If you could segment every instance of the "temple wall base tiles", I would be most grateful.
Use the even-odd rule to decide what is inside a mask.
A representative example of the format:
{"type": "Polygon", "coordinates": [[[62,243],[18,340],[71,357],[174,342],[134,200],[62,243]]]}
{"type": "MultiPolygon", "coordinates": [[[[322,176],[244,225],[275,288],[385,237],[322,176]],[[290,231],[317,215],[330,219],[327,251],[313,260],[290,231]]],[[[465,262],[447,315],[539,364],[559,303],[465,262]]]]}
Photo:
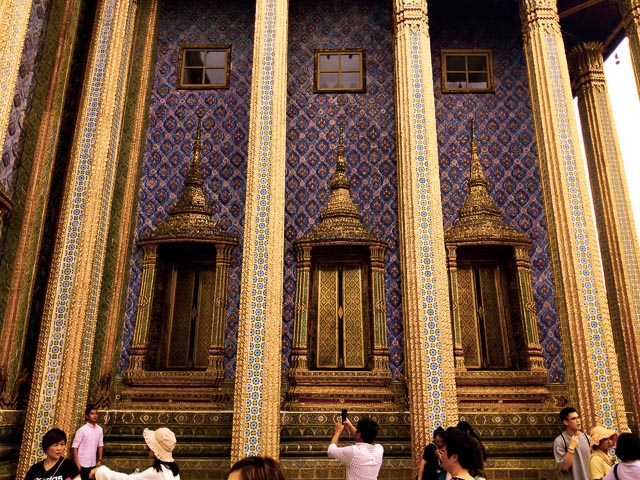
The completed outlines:
{"type": "Polygon", "coordinates": [[[325,455],[336,417],[346,407],[353,422],[367,414],[378,421],[385,455],[379,479],[415,478],[422,451],[436,426],[470,422],[487,447],[487,478],[499,480],[555,478],[552,441],[561,429],[556,413],[567,404],[579,409],[586,431],[599,423],[620,430],[638,428],[640,324],[638,298],[638,247],[601,62],[626,35],[637,65],[638,2],[543,1],[445,2],[410,0],[135,0],[35,0],[0,4],[0,80],[8,93],[0,102],[0,129],[3,147],[0,186],[0,478],[20,478],[42,454],[38,448],[44,431],[56,425],[73,437],[86,403],[97,405],[105,432],[105,463],[121,472],[149,466],[140,449],[142,429],[167,426],[177,434],[181,478],[226,478],[230,463],[249,454],[280,458],[290,478],[344,479],[344,469],[325,455]],[[578,95],[587,159],[584,169],[571,95],[578,95]]]}

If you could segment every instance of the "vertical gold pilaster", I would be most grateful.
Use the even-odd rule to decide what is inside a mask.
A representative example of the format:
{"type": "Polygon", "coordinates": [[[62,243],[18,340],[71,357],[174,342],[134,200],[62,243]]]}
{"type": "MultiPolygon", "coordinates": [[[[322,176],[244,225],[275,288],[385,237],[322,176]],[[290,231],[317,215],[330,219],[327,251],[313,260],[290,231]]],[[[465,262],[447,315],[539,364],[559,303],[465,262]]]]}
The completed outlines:
{"type": "Polygon", "coordinates": [[[452,321],[453,337],[453,349],[454,353],[455,369],[461,371],[466,371],[464,359],[464,353],[462,343],[459,311],[458,302],[458,281],[457,258],[457,246],[446,246],[447,255],[448,277],[449,283],[452,321]]]}
{"type": "Polygon", "coordinates": [[[308,342],[307,337],[310,291],[311,246],[296,246],[296,275],[297,279],[296,284],[295,313],[293,330],[290,377],[295,378],[297,370],[306,371],[308,368],[308,342]]]}
{"type": "Polygon", "coordinates": [[[215,293],[214,306],[209,352],[209,361],[208,370],[213,372],[215,376],[215,385],[219,385],[224,378],[224,337],[226,325],[226,321],[228,289],[229,274],[232,252],[237,245],[228,245],[220,243],[216,245],[215,293]]]}
{"type": "Polygon", "coordinates": [[[612,325],[618,347],[618,362],[625,374],[622,379],[627,407],[634,413],[636,423],[640,417],[640,366],[635,360],[640,352],[640,276],[638,243],[621,153],[615,128],[604,72],[603,46],[598,43],[587,43],[574,48],[570,53],[574,77],[574,90],[577,94],[580,115],[592,193],[594,203],[612,325]]]}
{"type": "Polygon", "coordinates": [[[587,180],[580,151],[576,120],[574,115],[568,70],[555,0],[520,0],[520,6],[525,56],[528,72],[541,177],[543,184],[551,250],[552,254],[559,314],[564,340],[565,370],[587,428],[599,423],[609,426],[627,427],[615,351],[611,337],[611,327],[594,223],[590,207],[587,180]]]}
{"type": "Polygon", "coordinates": [[[236,365],[231,461],[254,455],[279,456],[281,356],[284,231],[284,207],[286,160],[286,104],[288,0],[257,0],[254,39],[247,176],[242,272],[236,365]]]}
{"type": "Polygon", "coordinates": [[[125,95],[135,9],[134,0],[102,0],[97,7],[94,39],[90,47],[85,80],[67,175],[41,325],[29,403],[27,411],[17,477],[24,477],[27,467],[37,459],[42,433],[56,425],[71,433],[80,422],[87,397],[97,310],[109,221],[118,143],[120,138],[122,109],[125,95]]]}
{"type": "Polygon", "coordinates": [[[153,296],[155,289],[158,255],[157,249],[159,244],[143,245],[144,254],[142,264],[142,275],[133,338],[129,354],[129,363],[127,371],[140,371],[144,370],[143,365],[146,354],[146,345],[151,314],[153,296]]]}
{"type": "Polygon", "coordinates": [[[414,459],[417,464],[422,446],[427,443],[435,426],[452,424],[458,419],[451,323],[442,214],[430,43],[426,1],[408,0],[395,0],[395,73],[398,128],[398,169],[400,252],[402,278],[405,351],[405,364],[411,410],[411,431],[414,459]]]}
{"type": "Polygon", "coordinates": [[[387,374],[389,373],[389,367],[388,362],[389,354],[387,337],[386,316],[386,309],[384,281],[384,261],[386,248],[381,245],[371,245],[370,248],[372,287],[373,315],[374,345],[374,371],[387,374]]]}
{"type": "Polygon", "coordinates": [[[519,302],[525,335],[529,370],[546,372],[542,352],[536,321],[536,312],[531,279],[531,263],[529,255],[529,248],[518,246],[514,246],[514,256],[516,267],[519,298],[519,302]]]}
{"type": "Polygon", "coordinates": [[[113,365],[117,342],[122,326],[123,304],[126,292],[131,248],[131,241],[139,179],[140,165],[144,155],[144,146],[148,114],[149,93],[153,80],[153,68],[155,61],[154,49],[157,39],[158,0],[138,1],[139,9],[137,14],[136,37],[137,46],[132,55],[133,74],[130,78],[128,104],[123,121],[123,140],[120,144],[118,176],[124,179],[120,188],[115,195],[121,196],[120,211],[113,210],[114,218],[118,219],[117,223],[111,226],[110,242],[107,255],[112,252],[114,273],[112,283],[103,285],[103,295],[109,298],[102,302],[108,305],[106,330],[100,357],[100,365],[93,371],[98,373],[99,390],[92,402],[102,408],[108,407],[110,382],[113,372],[113,365]]]}
{"type": "Polygon", "coordinates": [[[4,0],[0,5],[0,51],[0,92],[4,92],[0,96],[0,145],[4,145],[16,82],[32,5],[33,1],[4,0]]]}
{"type": "Polygon", "coordinates": [[[73,50],[81,1],[69,0],[54,4],[50,12],[44,50],[54,56],[43,61],[40,67],[41,78],[48,78],[48,84],[37,89],[34,98],[35,105],[28,120],[25,147],[17,180],[16,204],[13,209],[14,214],[9,220],[8,230],[16,232],[15,247],[5,248],[0,275],[11,275],[9,285],[20,285],[20,288],[9,288],[6,294],[6,304],[0,337],[0,377],[2,381],[0,404],[3,408],[14,408],[18,400],[18,387],[15,382],[20,381],[26,329],[38,264],[37,258],[42,244],[42,234],[60,131],[65,98],[64,94],[71,70],[73,50]],[[43,105],[39,111],[37,105],[43,105]]]}
{"type": "Polygon", "coordinates": [[[638,93],[640,96],[640,0],[619,0],[620,9],[623,19],[622,21],[629,44],[630,54],[634,71],[638,93]]]}

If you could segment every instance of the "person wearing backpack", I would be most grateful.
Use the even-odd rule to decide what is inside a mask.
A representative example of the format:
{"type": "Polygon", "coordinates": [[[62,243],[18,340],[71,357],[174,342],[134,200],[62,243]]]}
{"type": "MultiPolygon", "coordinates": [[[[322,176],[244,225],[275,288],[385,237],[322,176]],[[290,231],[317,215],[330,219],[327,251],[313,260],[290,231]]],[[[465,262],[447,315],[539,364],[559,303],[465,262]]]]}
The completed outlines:
{"type": "Polygon", "coordinates": [[[564,480],[589,480],[589,471],[588,467],[590,452],[590,440],[588,436],[581,431],[581,423],[580,416],[574,407],[565,407],[560,411],[559,416],[565,428],[563,432],[555,438],[553,446],[554,457],[560,471],[560,477],[564,480]]]}
{"type": "Polygon", "coordinates": [[[614,466],[607,474],[603,480],[636,480],[640,479],[640,436],[636,433],[623,433],[619,435],[616,447],[616,454],[620,462],[614,466]]]}

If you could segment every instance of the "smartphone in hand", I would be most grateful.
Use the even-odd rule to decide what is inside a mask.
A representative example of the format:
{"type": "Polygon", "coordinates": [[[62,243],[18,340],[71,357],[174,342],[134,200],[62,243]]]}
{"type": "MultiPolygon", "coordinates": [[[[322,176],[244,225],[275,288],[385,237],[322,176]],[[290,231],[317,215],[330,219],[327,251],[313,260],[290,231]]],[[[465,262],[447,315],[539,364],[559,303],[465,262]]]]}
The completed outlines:
{"type": "Polygon", "coordinates": [[[342,409],[341,412],[342,424],[344,424],[346,420],[347,416],[348,409],[342,409]]]}

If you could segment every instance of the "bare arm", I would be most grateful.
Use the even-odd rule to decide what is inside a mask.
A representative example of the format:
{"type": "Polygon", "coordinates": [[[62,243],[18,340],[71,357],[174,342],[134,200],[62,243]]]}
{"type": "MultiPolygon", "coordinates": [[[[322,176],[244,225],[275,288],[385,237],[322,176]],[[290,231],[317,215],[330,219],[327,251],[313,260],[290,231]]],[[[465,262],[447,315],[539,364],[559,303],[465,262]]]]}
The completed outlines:
{"type": "Polygon", "coordinates": [[[72,457],[74,462],[78,467],[78,469],[81,469],[81,466],[79,461],[78,452],[78,448],[76,447],[72,447],[71,449],[72,453],[72,457]]]}
{"type": "Polygon", "coordinates": [[[572,465],[575,453],[575,450],[578,446],[579,441],[579,437],[576,435],[572,436],[567,448],[567,450],[562,462],[561,469],[562,473],[567,473],[572,465]]]}
{"type": "Polygon", "coordinates": [[[421,458],[418,470],[417,479],[417,480],[421,480],[423,475],[425,464],[426,466],[426,462],[423,458],[422,460],[421,458]]]}
{"type": "Polygon", "coordinates": [[[99,446],[97,449],[97,465],[101,464],[102,463],[103,455],[103,451],[104,447],[103,446],[99,446]]]}
{"type": "Polygon", "coordinates": [[[337,421],[334,427],[334,434],[330,442],[332,444],[338,445],[339,438],[342,432],[345,428],[346,423],[344,424],[343,425],[341,421],[337,421]]]}

